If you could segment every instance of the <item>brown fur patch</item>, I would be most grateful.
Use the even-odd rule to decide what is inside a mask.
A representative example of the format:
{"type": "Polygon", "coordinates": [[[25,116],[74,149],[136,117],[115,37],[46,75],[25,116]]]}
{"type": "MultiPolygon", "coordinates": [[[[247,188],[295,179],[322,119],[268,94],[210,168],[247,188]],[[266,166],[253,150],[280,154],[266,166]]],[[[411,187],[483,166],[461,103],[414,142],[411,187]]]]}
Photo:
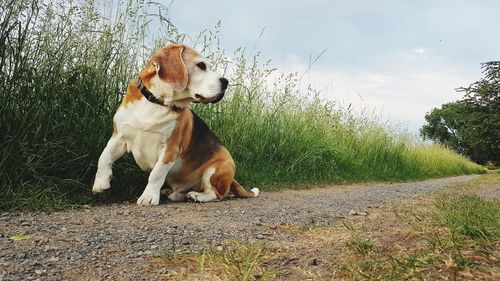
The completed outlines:
{"type": "Polygon", "coordinates": [[[188,81],[188,72],[185,64],[183,60],[182,54],[185,48],[185,45],[169,45],[159,50],[153,57],[153,60],[159,64],[159,69],[158,74],[160,78],[164,81],[168,83],[177,91],[183,91],[187,87],[188,81]]]}
{"type": "Polygon", "coordinates": [[[187,149],[189,142],[191,138],[192,130],[193,123],[191,110],[187,109],[181,109],[178,113],[177,122],[175,127],[167,141],[167,149],[164,155],[163,162],[165,163],[169,163],[176,160],[187,149]]]}
{"type": "Polygon", "coordinates": [[[256,197],[254,193],[245,189],[235,180],[233,180],[230,188],[233,194],[234,193],[237,197],[242,198],[254,198],[256,197]]]}
{"type": "Polygon", "coordinates": [[[143,98],[143,96],[138,89],[135,81],[131,81],[127,89],[127,92],[122,102],[122,105],[126,107],[129,103],[137,101],[143,98]]]}
{"type": "Polygon", "coordinates": [[[182,57],[187,69],[189,73],[193,72],[197,67],[195,63],[194,64],[195,59],[200,57],[202,55],[195,50],[189,47],[185,46],[185,48],[183,52],[182,53],[182,57]]]}
{"type": "Polygon", "coordinates": [[[234,163],[231,158],[227,159],[215,163],[210,167],[214,167],[216,171],[215,172],[210,179],[211,184],[214,188],[216,190],[217,196],[219,200],[223,199],[229,193],[231,185],[234,179],[235,171],[235,167],[234,163]]]}
{"type": "Polygon", "coordinates": [[[156,74],[156,70],[154,66],[153,67],[154,57],[153,57],[139,74],[139,76],[143,82],[144,86],[146,86],[146,88],[151,88],[151,84],[150,81],[156,74]]]}

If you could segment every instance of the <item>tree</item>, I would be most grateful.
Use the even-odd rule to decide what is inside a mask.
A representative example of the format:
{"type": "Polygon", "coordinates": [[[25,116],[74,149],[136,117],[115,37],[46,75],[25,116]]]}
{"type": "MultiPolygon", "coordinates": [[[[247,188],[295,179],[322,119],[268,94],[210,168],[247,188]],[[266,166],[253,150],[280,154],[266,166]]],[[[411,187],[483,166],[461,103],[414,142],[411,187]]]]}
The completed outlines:
{"type": "Polygon", "coordinates": [[[464,93],[462,100],[445,104],[438,108],[434,108],[425,117],[427,123],[421,128],[420,133],[425,139],[429,139],[447,146],[469,157],[476,162],[483,164],[488,161],[492,161],[497,166],[500,162],[500,61],[493,61],[481,64],[484,76],[481,80],[471,84],[470,86],[458,88],[457,92],[464,93]]]}

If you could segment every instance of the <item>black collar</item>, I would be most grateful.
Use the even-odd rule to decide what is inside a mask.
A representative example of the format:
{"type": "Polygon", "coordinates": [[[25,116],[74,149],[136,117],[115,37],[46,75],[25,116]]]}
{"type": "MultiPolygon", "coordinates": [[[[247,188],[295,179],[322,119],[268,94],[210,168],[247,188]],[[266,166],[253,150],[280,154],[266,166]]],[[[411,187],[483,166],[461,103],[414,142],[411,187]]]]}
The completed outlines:
{"type": "Polygon", "coordinates": [[[165,104],[163,100],[157,97],[151,92],[149,91],[142,81],[139,77],[136,82],[137,86],[137,87],[143,96],[149,101],[156,104],[164,106],[168,106],[171,110],[176,112],[180,110],[182,108],[180,108],[174,104],[165,104]]]}

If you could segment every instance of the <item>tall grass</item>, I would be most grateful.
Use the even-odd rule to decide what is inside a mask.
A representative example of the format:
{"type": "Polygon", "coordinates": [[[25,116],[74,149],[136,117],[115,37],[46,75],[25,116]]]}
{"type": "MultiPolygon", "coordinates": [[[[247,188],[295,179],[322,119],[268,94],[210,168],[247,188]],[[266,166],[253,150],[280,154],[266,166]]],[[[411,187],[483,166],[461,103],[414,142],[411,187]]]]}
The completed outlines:
{"type": "Polygon", "coordinates": [[[0,74],[3,84],[0,88],[0,208],[49,208],[107,200],[131,199],[138,195],[146,182],[146,174],[138,170],[130,156],[116,163],[111,194],[104,197],[92,198],[90,191],[98,157],[111,133],[111,121],[129,80],[136,76],[141,66],[154,50],[168,42],[184,42],[203,52],[218,70],[225,73],[231,84],[225,99],[216,105],[194,107],[229,148],[238,166],[237,177],[243,184],[267,188],[296,185],[383,180],[407,180],[479,172],[483,169],[443,147],[417,145],[409,138],[397,133],[392,133],[381,125],[367,119],[353,117],[348,111],[339,110],[333,103],[320,100],[313,89],[301,90],[298,74],[276,75],[277,71],[259,60],[259,55],[248,56],[242,48],[228,56],[218,43],[218,27],[203,32],[193,38],[179,32],[168,20],[168,8],[148,1],[132,0],[120,6],[111,3],[106,7],[94,1],[2,1],[0,8],[0,74]]]}

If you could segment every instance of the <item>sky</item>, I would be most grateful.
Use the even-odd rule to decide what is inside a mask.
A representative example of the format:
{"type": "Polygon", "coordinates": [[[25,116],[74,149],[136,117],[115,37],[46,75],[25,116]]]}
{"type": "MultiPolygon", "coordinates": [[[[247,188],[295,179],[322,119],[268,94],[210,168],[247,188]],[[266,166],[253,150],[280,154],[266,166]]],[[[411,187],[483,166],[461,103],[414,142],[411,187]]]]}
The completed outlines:
{"type": "Polygon", "coordinates": [[[221,46],[229,53],[241,46],[252,52],[261,51],[263,60],[272,59],[272,65],[282,72],[298,71],[304,74],[302,84],[310,84],[321,92],[325,99],[334,100],[344,105],[351,104],[359,113],[364,108],[378,115],[381,119],[396,123],[414,133],[423,125],[426,112],[445,103],[460,99],[462,95],[456,92],[456,88],[469,85],[482,77],[480,63],[500,59],[500,1],[492,0],[439,0],[401,1],[391,0],[363,1],[359,0],[343,1],[310,0],[306,1],[278,1],[266,0],[238,1],[222,0],[202,1],[179,0],[171,2],[164,1],[170,8],[170,18],[180,31],[194,36],[204,29],[213,27],[220,20],[222,25],[220,32],[221,46]],[[310,58],[318,55],[326,48],[325,52],[308,72],[310,58]]]}

